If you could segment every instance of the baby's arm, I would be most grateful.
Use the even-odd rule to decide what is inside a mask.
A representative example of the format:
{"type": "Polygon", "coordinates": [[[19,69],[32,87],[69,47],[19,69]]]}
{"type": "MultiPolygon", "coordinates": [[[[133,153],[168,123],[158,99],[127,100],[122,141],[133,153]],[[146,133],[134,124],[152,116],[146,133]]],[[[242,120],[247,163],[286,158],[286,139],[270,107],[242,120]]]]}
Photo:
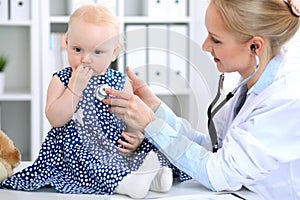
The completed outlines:
{"type": "Polygon", "coordinates": [[[90,69],[80,66],[75,70],[74,70],[70,79],[67,89],[60,80],[58,76],[53,76],[51,81],[48,87],[47,95],[46,106],[45,110],[46,116],[50,123],[54,127],[60,127],[66,124],[72,117],[78,103],[81,97],[80,96],[82,93],[92,75],[93,71],[90,69]]]}
{"type": "Polygon", "coordinates": [[[66,89],[66,88],[57,76],[55,76],[57,75],[53,76],[51,81],[48,87],[46,105],[45,113],[48,120],[53,127],[60,127],[67,123],[72,117],[77,104],[79,102],[80,98],[72,95],[72,93],[66,89]]]}

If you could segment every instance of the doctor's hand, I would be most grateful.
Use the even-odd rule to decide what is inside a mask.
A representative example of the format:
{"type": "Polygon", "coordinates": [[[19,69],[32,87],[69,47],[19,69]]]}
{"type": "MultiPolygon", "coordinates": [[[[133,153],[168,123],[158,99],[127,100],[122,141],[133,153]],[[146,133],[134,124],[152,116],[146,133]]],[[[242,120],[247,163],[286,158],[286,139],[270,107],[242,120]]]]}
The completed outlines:
{"type": "Polygon", "coordinates": [[[126,72],[133,88],[133,90],[134,94],[138,96],[148,107],[152,109],[153,112],[155,112],[161,103],[160,100],[153,92],[150,88],[144,81],[133,74],[129,67],[126,67],[126,72]]]}
{"type": "Polygon", "coordinates": [[[110,105],[109,111],[113,113],[118,117],[124,120],[126,124],[132,128],[133,129],[138,131],[143,132],[145,127],[152,121],[156,119],[153,111],[137,96],[123,91],[115,90],[111,88],[106,88],[106,92],[110,97],[106,99],[103,100],[103,103],[110,105]]]}
{"type": "Polygon", "coordinates": [[[123,155],[125,156],[130,154],[134,152],[142,142],[144,138],[144,135],[140,132],[135,131],[134,133],[128,132],[122,132],[121,136],[122,135],[124,137],[125,141],[123,140],[118,140],[118,143],[122,146],[120,147],[116,147],[119,152],[123,155]]]}

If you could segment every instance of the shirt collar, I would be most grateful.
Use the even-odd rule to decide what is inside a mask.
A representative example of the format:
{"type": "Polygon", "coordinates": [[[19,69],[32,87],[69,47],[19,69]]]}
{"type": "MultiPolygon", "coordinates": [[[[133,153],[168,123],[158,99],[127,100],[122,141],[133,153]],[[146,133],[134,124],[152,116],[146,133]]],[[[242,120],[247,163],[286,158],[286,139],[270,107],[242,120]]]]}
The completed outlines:
{"type": "Polygon", "coordinates": [[[277,72],[279,67],[283,60],[283,56],[282,55],[278,55],[276,56],[270,60],[270,61],[262,74],[253,88],[252,92],[258,95],[260,93],[267,87],[272,83],[275,78],[277,72]]]}

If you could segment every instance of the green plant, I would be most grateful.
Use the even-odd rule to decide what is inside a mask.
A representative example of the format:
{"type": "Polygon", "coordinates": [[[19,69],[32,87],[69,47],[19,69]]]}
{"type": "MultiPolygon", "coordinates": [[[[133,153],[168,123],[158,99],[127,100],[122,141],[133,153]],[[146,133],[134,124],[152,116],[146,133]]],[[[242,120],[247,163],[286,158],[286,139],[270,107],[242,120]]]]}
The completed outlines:
{"type": "Polygon", "coordinates": [[[7,56],[3,55],[0,55],[0,72],[3,72],[4,71],[6,66],[8,62],[8,60],[7,56]]]}

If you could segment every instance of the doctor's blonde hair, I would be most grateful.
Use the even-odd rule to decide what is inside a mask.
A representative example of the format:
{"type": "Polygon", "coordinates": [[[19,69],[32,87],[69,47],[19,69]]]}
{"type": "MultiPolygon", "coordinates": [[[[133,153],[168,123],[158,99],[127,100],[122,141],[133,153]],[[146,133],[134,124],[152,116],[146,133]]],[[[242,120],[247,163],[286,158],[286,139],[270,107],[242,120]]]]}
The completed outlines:
{"type": "Polygon", "coordinates": [[[274,55],[280,52],[281,47],[295,35],[299,27],[300,21],[299,17],[294,15],[291,11],[290,7],[282,0],[214,0],[210,0],[215,4],[223,19],[227,29],[235,34],[238,41],[243,43],[249,41],[254,36],[260,36],[269,41],[269,54],[274,55]]]}

